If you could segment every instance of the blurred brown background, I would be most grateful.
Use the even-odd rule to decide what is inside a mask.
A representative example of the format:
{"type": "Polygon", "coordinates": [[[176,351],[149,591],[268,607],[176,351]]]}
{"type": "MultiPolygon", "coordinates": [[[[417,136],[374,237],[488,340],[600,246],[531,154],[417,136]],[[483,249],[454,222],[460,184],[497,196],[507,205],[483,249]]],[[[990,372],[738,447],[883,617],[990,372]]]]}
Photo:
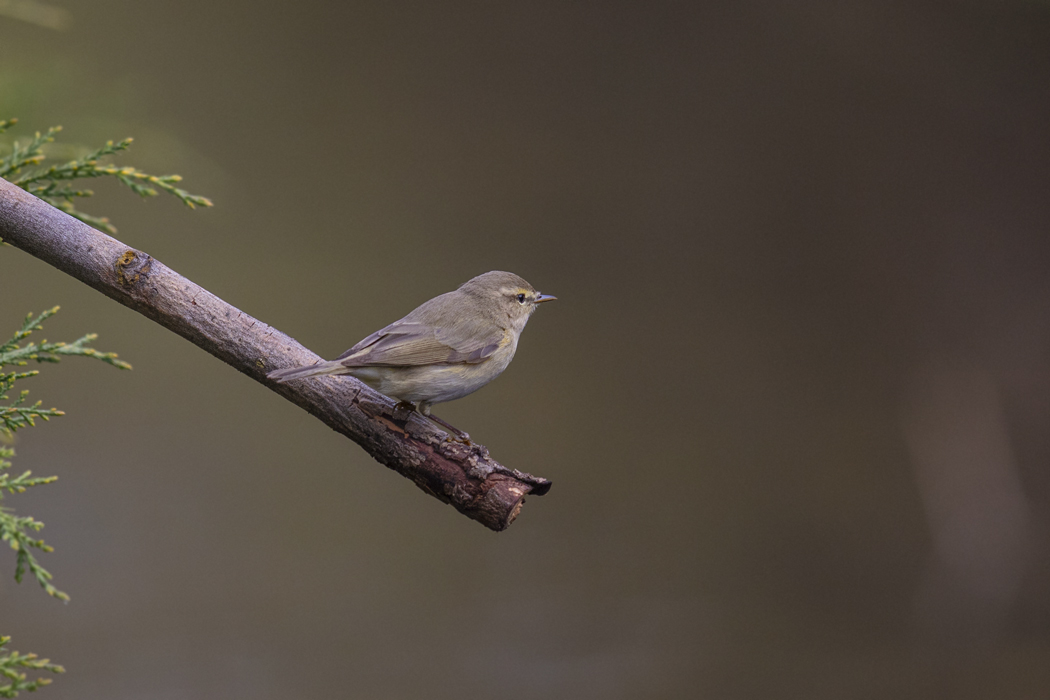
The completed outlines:
{"type": "Polygon", "coordinates": [[[511,370],[484,391],[436,411],[486,444],[498,460],[555,481],[508,531],[497,536],[426,495],[303,412],[156,325],[12,248],[0,250],[0,327],[12,332],[24,313],[62,304],[45,337],[70,340],[89,330],[136,367],[132,373],[70,359],[26,386],[69,416],[20,435],[15,467],[60,476],[58,484],[4,502],[43,521],[56,552],[43,558],[73,602],[66,607],[11,579],[14,558],[0,554],[0,631],[69,669],[41,698],[1050,698],[1050,4],[1045,2],[455,3],[55,2],[71,14],[64,32],[0,16],[0,115],[21,118],[17,136],[62,123],[64,141],[87,145],[132,134],[137,143],[123,163],[185,175],[187,188],[215,199],[215,209],[192,213],[171,200],[142,201],[103,182],[86,210],[111,216],[122,239],[329,358],[429,298],[489,269],[510,269],[559,299],[533,317],[511,370]]]}

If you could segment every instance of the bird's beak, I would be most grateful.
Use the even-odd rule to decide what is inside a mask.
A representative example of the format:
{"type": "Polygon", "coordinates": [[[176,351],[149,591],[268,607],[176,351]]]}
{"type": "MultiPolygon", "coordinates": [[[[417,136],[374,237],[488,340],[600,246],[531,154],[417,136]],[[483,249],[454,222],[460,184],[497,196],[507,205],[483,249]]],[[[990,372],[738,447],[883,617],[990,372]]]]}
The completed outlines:
{"type": "Polygon", "coordinates": [[[533,303],[537,304],[550,301],[558,299],[556,297],[551,295],[539,294],[533,303]]]}

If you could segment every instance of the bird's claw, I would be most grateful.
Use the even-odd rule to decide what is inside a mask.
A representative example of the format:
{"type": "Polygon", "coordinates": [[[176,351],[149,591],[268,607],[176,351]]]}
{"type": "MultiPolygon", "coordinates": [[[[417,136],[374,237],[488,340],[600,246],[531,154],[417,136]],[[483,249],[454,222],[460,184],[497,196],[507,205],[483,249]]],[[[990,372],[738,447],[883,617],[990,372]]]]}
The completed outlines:
{"type": "Polygon", "coordinates": [[[471,447],[475,445],[470,438],[469,434],[462,432],[458,434],[447,433],[445,442],[454,442],[466,445],[466,446],[471,447]]]}

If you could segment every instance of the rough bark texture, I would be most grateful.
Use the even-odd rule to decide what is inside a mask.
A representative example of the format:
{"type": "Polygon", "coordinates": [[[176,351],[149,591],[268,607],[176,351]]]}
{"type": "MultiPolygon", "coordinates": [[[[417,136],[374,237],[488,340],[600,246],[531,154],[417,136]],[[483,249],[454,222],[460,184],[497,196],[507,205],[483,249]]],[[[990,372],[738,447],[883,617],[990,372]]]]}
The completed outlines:
{"type": "Polygon", "coordinates": [[[0,238],[42,260],[169,329],[291,401],[363,447],[373,458],[408,478],[425,491],[495,531],[502,531],[515,519],[527,494],[543,495],[550,489],[550,481],[505,468],[490,458],[485,447],[446,441],[446,434],[417,414],[394,412],[395,402],[351,377],[321,377],[281,385],[265,377],[273,369],[310,364],[322,359],[288,336],[238,310],[145,253],[135,250],[54,208],[0,178],[0,238]]]}

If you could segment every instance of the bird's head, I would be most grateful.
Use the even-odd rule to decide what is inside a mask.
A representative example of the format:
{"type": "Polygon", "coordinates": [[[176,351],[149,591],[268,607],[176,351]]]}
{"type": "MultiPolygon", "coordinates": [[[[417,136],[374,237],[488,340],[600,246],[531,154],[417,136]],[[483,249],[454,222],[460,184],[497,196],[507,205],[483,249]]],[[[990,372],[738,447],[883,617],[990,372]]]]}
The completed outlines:
{"type": "Polygon", "coordinates": [[[556,297],[540,293],[524,279],[513,273],[501,271],[491,271],[478,276],[463,284],[459,290],[477,299],[482,306],[501,319],[505,317],[513,327],[520,331],[539,304],[556,299],[556,297]]]}

